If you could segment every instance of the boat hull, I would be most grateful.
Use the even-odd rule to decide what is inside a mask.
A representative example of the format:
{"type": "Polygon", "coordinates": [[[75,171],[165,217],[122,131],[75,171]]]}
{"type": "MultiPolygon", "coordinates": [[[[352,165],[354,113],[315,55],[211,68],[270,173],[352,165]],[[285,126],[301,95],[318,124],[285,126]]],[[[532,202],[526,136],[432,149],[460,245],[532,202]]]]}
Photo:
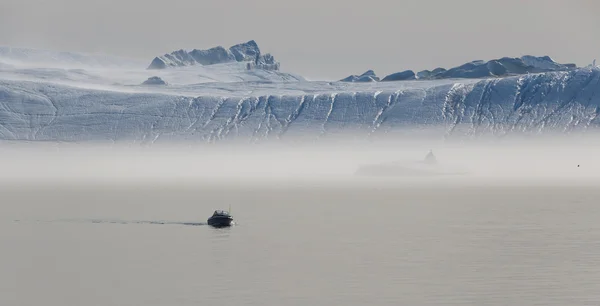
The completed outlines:
{"type": "Polygon", "coordinates": [[[233,225],[233,218],[229,217],[212,217],[207,220],[207,224],[210,226],[218,228],[227,227],[233,225]]]}

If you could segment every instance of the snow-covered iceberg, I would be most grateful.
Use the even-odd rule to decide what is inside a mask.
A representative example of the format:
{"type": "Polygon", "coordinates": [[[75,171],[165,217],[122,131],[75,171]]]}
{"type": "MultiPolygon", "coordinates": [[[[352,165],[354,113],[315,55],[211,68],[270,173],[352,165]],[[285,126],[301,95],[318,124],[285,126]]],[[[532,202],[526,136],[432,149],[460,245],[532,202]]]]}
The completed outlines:
{"type": "Polygon", "coordinates": [[[303,77],[279,71],[278,62],[269,54],[262,54],[254,41],[226,48],[171,53],[176,69],[147,69],[147,62],[74,53],[10,48],[0,48],[0,140],[61,141],[159,142],[180,140],[205,142],[228,141],[256,142],[265,141],[332,140],[344,135],[370,140],[407,135],[429,136],[438,139],[474,138],[486,136],[501,136],[597,130],[600,126],[600,68],[593,66],[580,68],[556,63],[548,57],[531,57],[472,63],[448,70],[440,69],[415,73],[408,71],[386,78],[403,82],[382,82],[371,69],[359,76],[351,76],[350,82],[307,81],[303,77]],[[168,80],[168,86],[147,86],[161,83],[168,80]]]}
{"type": "Polygon", "coordinates": [[[547,56],[538,57],[530,56],[524,56],[520,58],[511,58],[507,57],[491,60],[486,62],[482,61],[475,61],[438,73],[433,73],[428,76],[429,79],[452,78],[474,78],[497,77],[534,73],[571,70],[577,67],[573,64],[561,64],[557,63],[547,56]]]}
{"type": "Polygon", "coordinates": [[[376,75],[374,71],[373,70],[369,70],[360,75],[351,75],[339,81],[344,82],[375,82],[381,80],[376,75]]]}
{"type": "MultiPolygon", "coordinates": [[[[548,56],[543,56],[539,57],[528,55],[517,58],[513,58],[505,57],[488,61],[477,60],[447,70],[443,68],[437,68],[433,70],[424,70],[415,74],[412,70],[408,70],[391,74],[383,78],[381,81],[401,81],[418,79],[423,80],[466,78],[479,78],[502,77],[532,73],[536,73],[547,72],[572,70],[578,68],[573,64],[561,64],[556,62],[548,56]]],[[[341,80],[344,82],[356,82],[360,81],[360,76],[351,76],[341,80]]],[[[370,81],[379,81],[378,78],[370,81]]]]}
{"type": "Polygon", "coordinates": [[[266,140],[305,139],[316,140],[346,133],[365,139],[380,136],[424,131],[435,137],[480,137],[485,135],[504,136],[511,134],[586,131],[600,128],[600,68],[580,68],[573,70],[480,80],[411,82],[399,87],[393,82],[337,87],[325,82],[310,82],[271,84],[246,84],[248,91],[239,90],[240,84],[217,84],[223,94],[210,93],[211,88],[204,87],[197,91],[207,93],[193,96],[177,94],[169,85],[163,93],[153,92],[142,93],[98,90],[27,81],[0,81],[0,139],[12,140],[83,141],[96,140],[150,142],[169,140],[181,140],[211,142],[227,140],[239,140],[247,142],[266,140]]]}
{"type": "MultiPolygon", "coordinates": [[[[412,80],[416,79],[416,77],[415,73],[411,70],[407,70],[407,71],[400,72],[391,74],[383,78],[382,81],[399,81],[412,80]]],[[[423,73],[421,73],[421,76],[423,76],[423,73]]]]}
{"type": "Polygon", "coordinates": [[[255,41],[252,40],[245,43],[237,44],[226,50],[222,45],[205,50],[194,49],[190,51],[179,50],[155,58],[148,67],[148,69],[164,69],[170,67],[182,67],[196,65],[210,65],[235,62],[247,62],[246,66],[249,70],[254,68],[269,70],[279,70],[280,65],[271,54],[262,54],[260,49],[255,41]]]}

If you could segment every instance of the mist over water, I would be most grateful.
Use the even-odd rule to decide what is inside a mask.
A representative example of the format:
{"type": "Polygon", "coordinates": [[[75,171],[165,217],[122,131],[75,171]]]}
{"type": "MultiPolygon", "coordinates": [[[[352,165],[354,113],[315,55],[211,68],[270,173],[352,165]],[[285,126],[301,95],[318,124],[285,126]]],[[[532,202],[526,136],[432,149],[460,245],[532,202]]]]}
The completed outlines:
{"type": "MultiPolygon", "coordinates": [[[[288,182],[299,180],[307,182],[328,180],[349,183],[362,183],[379,180],[375,178],[358,178],[355,173],[359,166],[395,161],[410,162],[423,160],[429,149],[433,151],[440,164],[457,167],[468,173],[443,179],[451,181],[464,182],[483,179],[490,183],[495,179],[520,181],[593,179],[599,177],[599,165],[595,160],[600,152],[599,137],[592,133],[584,137],[548,136],[499,139],[484,138],[464,141],[442,141],[438,139],[419,138],[381,139],[377,141],[349,140],[345,141],[297,142],[253,144],[232,142],[215,144],[175,142],[150,145],[131,144],[18,142],[4,142],[0,150],[0,180],[5,183],[49,182],[70,181],[81,183],[107,182],[117,184],[121,182],[175,182],[184,184],[196,181],[231,181],[243,180],[251,182],[270,181],[288,182]]],[[[422,181],[427,179],[406,177],[378,179],[392,182],[417,180],[422,181]]]]}

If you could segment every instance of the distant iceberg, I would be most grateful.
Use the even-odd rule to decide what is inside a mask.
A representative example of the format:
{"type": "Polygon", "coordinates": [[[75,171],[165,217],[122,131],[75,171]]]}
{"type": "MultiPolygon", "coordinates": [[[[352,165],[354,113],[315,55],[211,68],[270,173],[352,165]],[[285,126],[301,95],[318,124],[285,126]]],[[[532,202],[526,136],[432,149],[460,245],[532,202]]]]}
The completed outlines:
{"type": "Polygon", "coordinates": [[[431,150],[422,161],[396,161],[365,165],[360,166],[355,173],[356,175],[365,176],[447,176],[464,175],[468,174],[467,170],[460,167],[443,164],[438,163],[431,150]]]}

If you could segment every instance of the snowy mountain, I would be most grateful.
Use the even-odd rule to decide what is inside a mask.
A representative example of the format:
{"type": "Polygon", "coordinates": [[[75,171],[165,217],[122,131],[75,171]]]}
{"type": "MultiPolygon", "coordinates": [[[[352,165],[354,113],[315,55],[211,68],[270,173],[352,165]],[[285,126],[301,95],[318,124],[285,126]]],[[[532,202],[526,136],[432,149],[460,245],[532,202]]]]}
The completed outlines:
{"type": "MultiPolygon", "coordinates": [[[[447,70],[443,68],[437,68],[431,71],[425,70],[419,72],[415,74],[412,70],[407,70],[402,72],[394,73],[383,78],[381,81],[401,81],[418,79],[423,80],[445,79],[458,78],[479,78],[500,77],[533,73],[571,70],[577,68],[575,64],[559,64],[547,56],[538,57],[528,55],[518,58],[511,58],[507,57],[486,61],[473,61],[447,70]]],[[[340,80],[343,82],[362,82],[360,78],[356,76],[351,76],[340,80]]],[[[379,79],[375,77],[371,81],[378,81],[379,79]]]]}
{"type": "Polygon", "coordinates": [[[235,62],[245,62],[248,70],[254,69],[279,70],[280,63],[276,61],[272,55],[268,54],[261,54],[260,49],[255,41],[253,40],[244,43],[238,44],[226,49],[222,46],[218,46],[207,50],[202,50],[194,49],[190,51],[180,50],[157,57],[149,65],[148,69],[164,69],[170,67],[182,67],[194,65],[210,65],[235,62]]]}

